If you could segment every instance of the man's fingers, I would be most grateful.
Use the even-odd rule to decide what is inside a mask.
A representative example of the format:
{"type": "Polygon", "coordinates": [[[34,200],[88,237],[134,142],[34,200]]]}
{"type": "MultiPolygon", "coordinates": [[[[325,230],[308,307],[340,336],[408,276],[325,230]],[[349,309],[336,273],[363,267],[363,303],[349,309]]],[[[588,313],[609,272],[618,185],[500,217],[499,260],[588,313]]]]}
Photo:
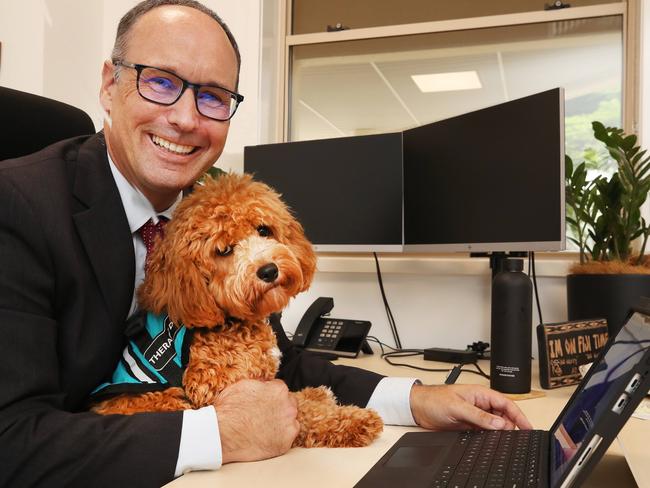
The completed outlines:
{"type": "Polygon", "coordinates": [[[512,428],[515,426],[523,430],[528,430],[533,429],[532,425],[525,415],[517,405],[512,401],[504,397],[503,398],[503,404],[499,410],[503,418],[515,425],[512,428]]]}
{"type": "Polygon", "coordinates": [[[520,413],[523,420],[519,419],[525,429],[527,420],[523,414],[515,404],[506,398],[502,397],[503,401],[498,401],[499,405],[495,408],[488,410],[484,410],[482,405],[476,406],[469,402],[462,402],[457,404],[458,409],[456,419],[461,423],[469,424],[476,428],[488,430],[512,430],[518,425],[515,420],[520,413]]]}
{"type": "Polygon", "coordinates": [[[501,416],[506,422],[504,428],[510,429],[516,427],[525,430],[531,430],[533,426],[515,402],[509,399],[504,395],[493,390],[484,388],[477,400],[477,407],[488,410],[497,415],[501,416]]]}
{"type": "Polygon", "coordinates": [[[490,430],[501,430],[506,428],[507,423],[505,419],[497,415],[492,414],[472,406],[471,409],[471,417],[467,419],[483,429],[490,430]]]}

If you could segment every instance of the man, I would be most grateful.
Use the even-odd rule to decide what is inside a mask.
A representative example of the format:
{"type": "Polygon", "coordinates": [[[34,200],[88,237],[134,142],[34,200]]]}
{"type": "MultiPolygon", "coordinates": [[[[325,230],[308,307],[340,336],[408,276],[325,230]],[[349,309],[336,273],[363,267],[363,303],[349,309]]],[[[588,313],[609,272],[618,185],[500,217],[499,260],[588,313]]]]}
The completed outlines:
{"type": "Polygon", "coordinates": [[[138,230],[147,221],[170,215],[181,194],[220,156],[237,102],[239,55],[233,36],[215,14],[191,0],[148,0],[135,7],[121,20],[112,60],[104,63],[100,99],[108,117],[101,134],[64,141],[33,155],[0,163],[0,485],[5,486],[159,486],[190,469],[216,469],[223,463],[264,459],[286,453],[297,433],[296,408],[286,389],[328,383],[342,402],[375,407],[387,422],[414,423],[430,429],[531,427],[516,405],[489,389],[476,387],[433,387],[414,384],[414,380],[393,379],[360,370],[338,366],[292,349],[278,322],[273,325],[284,357],[278,380],[271,382],[244,381],[225,390],[214,406],[194,411],[102,417],[85,411],[87,395],[111,373],[124,347],[124,320],[135,310],[134,290],[143,275],[145,248],[138,230]]]}

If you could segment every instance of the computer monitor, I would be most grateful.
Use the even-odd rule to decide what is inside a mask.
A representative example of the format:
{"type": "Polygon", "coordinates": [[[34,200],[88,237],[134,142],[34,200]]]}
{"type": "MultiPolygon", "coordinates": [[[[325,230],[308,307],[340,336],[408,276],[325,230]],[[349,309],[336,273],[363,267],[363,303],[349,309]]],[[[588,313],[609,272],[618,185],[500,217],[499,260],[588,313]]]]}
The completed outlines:
{"type": "Polygon", "coordinates": [[[250,146],[244,150],[244,170],[278,190],[300,220],[317,251],[480,252],[550,251],[565,249],[564,192],[564,109],[563,90],[558,88],[397,133],[250,146]]]}
{"type": "Polygon", "coordinates": [[[405,250],[421,252],[557,251],[565,248],[564,157],[564,104],[563,89],[558,88],[404,131],[404,210],[405,250]]]}
{"type": "Polygon", "coordinates": [[[403,150],[401,133],[386,134],[250,146],[244,149],[244,170],[277,190],[302,224],[308,237],[318,251],[363,252],[395,252],[403,249],[402,194],[403,150]]]}

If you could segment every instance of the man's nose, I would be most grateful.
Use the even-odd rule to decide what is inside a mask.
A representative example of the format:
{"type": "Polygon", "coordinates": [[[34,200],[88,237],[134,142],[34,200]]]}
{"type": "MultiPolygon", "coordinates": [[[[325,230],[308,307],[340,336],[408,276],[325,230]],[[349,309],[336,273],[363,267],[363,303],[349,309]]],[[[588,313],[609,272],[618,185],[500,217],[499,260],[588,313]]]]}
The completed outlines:
{"type": "Polygon", "coordinates": [[[198,113],[195,100],[195,95],[192,90],[188,88],[174,104],[169,107],[168,121],[172,124],[177,126],[184,131],[190,131],[194,129],[198,126],[201,115],[198,113]]]}

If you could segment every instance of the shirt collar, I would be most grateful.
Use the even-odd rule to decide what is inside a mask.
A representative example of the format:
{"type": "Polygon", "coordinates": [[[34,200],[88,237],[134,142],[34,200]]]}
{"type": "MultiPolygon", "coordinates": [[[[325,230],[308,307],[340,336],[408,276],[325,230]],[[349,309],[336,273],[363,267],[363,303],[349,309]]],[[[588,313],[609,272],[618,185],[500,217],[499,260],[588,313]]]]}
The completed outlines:
{"type": "Polygon", "coordinates": [[[172,205],[167,209],[162,212],[156,212],[152,205],[140,190],[130,184],[118,169],[108,153],[108,159],[111,171],[119,193],[127,218],[131,232],[134,233],[140,229],[150,218],[154,223],[158,222],[160,215],[170,219],[175,208],[183,196],[181,191],[172,205]]]}

